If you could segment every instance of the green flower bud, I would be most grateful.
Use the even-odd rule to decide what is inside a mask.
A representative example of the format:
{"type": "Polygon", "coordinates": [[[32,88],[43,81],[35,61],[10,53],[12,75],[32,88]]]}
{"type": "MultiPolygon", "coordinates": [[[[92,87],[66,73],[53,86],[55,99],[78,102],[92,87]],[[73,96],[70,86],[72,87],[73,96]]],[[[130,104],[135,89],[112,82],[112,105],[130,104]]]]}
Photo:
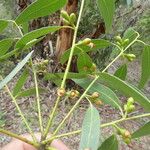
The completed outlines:
{"type": "Polygon", "coordinates": [[[91,39],[89,38],[87,38],[83,40],[82,43],[83,45],[87,45],[91,43],[91,39]]]}
{"type": "Polygon", "coordinates": [[[91,69],[89,69],[93,72],[95,72],[97,67],[96,66],[93,62],[91,69]]]}
{"type": "Polygon", "coordinates": [[[115,38],[117,42],[118,41],[120,43],[122,43],[122,38],[120,36],[116,36],[115,38]]]}
{"type": "Polygon", "coordinates": [[[126,144],[130,144],[131,143],[131,139],[129,138],[123,138],[123,139],[126,144]]]}
{"type": "Polygon", "coordinates": [[[120,129],[120,135],[122,135],[124,137],[126,130],[127,129],[120,129]]]}
{"type": "Polygon", "coordinates": [[[65,19],[63,19],[64,25],[70,25],[70,22],[65,19]]]}
{"type": "Polygon", "coordinates": [[[73,13],[71,13],[70,18],[70,23],[74,25],[74,24],[76,21],[76,15],[73,13]]]}
{"type": "Polygon", "coordinates": [[[129,39],[125,39],[122,44],[123,45],[125,45],[129,43],[129,39]]]}
{"type": "Polygon", "coordinates": [[[128,105],[130,105],[134,103],[134,99],[131,97],[130,97],[127,102],[128,105]]]}
{"type": "Polygon", "coordinates": [[[122,47],[121,46],[123,45],[119,42],[116,42],[118,46],[122,47]]]}
{"type": "Polygon", "coordinates": [[[44,60],[43,62],[46,66],[47,65],[49,61],[48,60],[44,60]]]}
{"type": "Polygon", "coordinates": [[[63,18],[68,21],[70,20],[70,18],[67,12],[63,10],[61,12],[62,19],[63,18]]]}
{"type": "Polygon", "coordinates": [[[135,110],[135,106],[134,105],[130,105],[128,109],[129,112],[133,112],[135,110]]]}
{"type": "Polygon", "coordinates": [[[127,111],[128,107],[127,105],[124,105],[124,110],[127,111]]]}
{"type": "Polygon", "coordinates": [[[132,61],[137,57],[133,54],[124,54],[124,57],[128,59],[130,61],[132,61]]]}

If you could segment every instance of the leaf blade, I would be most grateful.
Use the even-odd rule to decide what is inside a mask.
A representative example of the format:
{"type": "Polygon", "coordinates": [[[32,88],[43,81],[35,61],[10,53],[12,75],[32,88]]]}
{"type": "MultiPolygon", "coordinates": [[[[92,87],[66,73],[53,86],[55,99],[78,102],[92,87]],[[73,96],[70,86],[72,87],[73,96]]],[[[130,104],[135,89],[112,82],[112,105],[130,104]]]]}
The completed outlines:
{"type": "Polygon", "coordinates": [[[122,80],[125,80],[127,75],[127,65],[125,64],[123,65],[119,68],[118,68],[114,74],[114,75],[122,80]]]}
{"type": "Polygon", "coordinates": [[[5,79],[3,79],[0,83],[0,89],[1,89],[15,76],[24,66],[28,61],[32,55],[33,51],[32,51],[19,63],[18,64],[11,72],[10,74],[5,77],[5,79]]]}
{"type": "Polygon", "coordinates": [[[29,76],[29,71],[26,69],[25,69],[18,80],[14,88],[13,89],[13,95],[16,96],[21,90],[23,86],[27,80],[29,76]]]}
{"type": "Polygon", "coordinates": [[[33,19],[35,19],[41,17],[47,16],[53,13],[61,8],[66,4],[67,0],[61,0],[61,3],[60,0],[45,0],[43,1],[39,0],[34,2],[26,8],[16,19],[17,20],[15,20],[18,25],[23,24],[21,23],[27,22],[33,19]]]}
{"type": "Polygon", "coordinates": [[[108,85],[108,86],[120,91],[126,95],[126,96],[133,97],[135,101],[137,101],[146,111],[150,111],[150,101],[146,96],[142,94],[137,90],[133,87],[128,84],[124,81],[123,81],[116,77],[107,73],[100,73],[98,74],[100,78],[98,79],[101,81],[103,81],[107,83],[108,85]]]}
{"type": "Polygon", "coordinates": [[[150,122],[147,123],[139,129],[132,134],[132,138],[135,139],[133,138],[138,138],[144,136],[150,135],[150,122]]]}
{"type": "MultiPolygon", "coordinates": [[[[16,93],[18,94],[14,97],[18,99],[19,98],[32,96],[36,95],[36,88],[31,88],[26,90],[25,90],[18,93],[16,93]]],[[[44,88],[38,88],[39,92],[39,94],[40,94],[46,91],[44,88]]]]}
{"type": "Polygon", "coordinates": [[[143,52],[142,57],[142,70],[141,77],[140,81],[139,86],[140,89],[144,87],[146,83],[150,78],[150,69],[147,68],[150,68],[150,45],[146,45],[143,52]]]}
{"type": "MultiPolygon", "coordinates": [[[[89,91],[92,95],[93,92],[98,92],[100,94],[99,99],[100,99],[105,103],[110,105],[116,108],[119,108],[120,110],[121,105],[119,100],[115,93],[112,90],[105,86],[97,82],[98,83],[94,83],[93,85],[89,90],[89,91]]],[[[74,79],[72,80],[83,88],[86,89],[91,82],[91,79],[87,78],[83,78],[85,79],[74,79]]]]}
{"type": "Polygon", "coordinates": [[[80,73],[90,72],[90,68],[92,67],[92,61],[90,57],[87,53],[83,52],[78,56],[77,62],[77,66],[79,74],[80,73]]]}
{"type": "Polygon", "coordinates": [[[115,14],[115,1],[113,0],[97,0],[98,5],[99,9],[101,15],[104,20],[107,32],[108,31],[110,31],[112,27],[114,12],[115,14]]]}
{"type": "Polygon", "coordinates": [[[111,136],[104,141],[98,149],[99,150],[118,150],[118,141],[116,136],[114,135],[111,136]]]}
{"type": "Polygon", "coordinates": [[[8,24],[8,22],[9,21],[0,19],[0,32],[2,32],[6,29],[4,28],[7,28],[8,24]]]}
{"type": "Polygon", "coordinates": [[[12,38],[8,38],[8,39],[1,40],[0,43],[0,57],[4,55],[9,49],[12,45],[14,40],[12,38]]]}
{"type": "Polygon", "coordinates": [[[22,48],[28,43],[34,40],[39,40],[36,38],[40,38],[40,37],[45,35],[51,32],[54,32],[62,28],[63,27],[57,26],[50,26],[48,27],[44,27],[30,32],[26,34],[19,40],[18,41],[15,46],[15,48],[22,48]]]}
{"type": "Polygon", "coordinates": [[[100,136],[100,118],[99,113],[96,108],[91,105],[89,109],[87,111],[85,115],[85,117],[83,121],[82,128],[81,139],[80,143],[79,150],[83,150],[87,148],[94,150],[97,150],[99,142],[100,136]]]}

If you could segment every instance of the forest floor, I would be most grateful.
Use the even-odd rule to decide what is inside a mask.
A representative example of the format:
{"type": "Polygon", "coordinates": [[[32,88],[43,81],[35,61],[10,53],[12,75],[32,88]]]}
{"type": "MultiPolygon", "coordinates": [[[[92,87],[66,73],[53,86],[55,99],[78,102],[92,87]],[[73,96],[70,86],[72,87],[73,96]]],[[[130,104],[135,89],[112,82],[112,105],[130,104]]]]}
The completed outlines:
{"type": "MultiPolygon", "coordinates": [[[[27,131],[24,125],[21,121],[20,117],[16,110],[14,105],[6,92],[0,90],[0,111],[4,111],[5,128],[13,132],[20,134],[27,133],[27,131]]],[[[38,116],[36,108],[36,101],[34,97],[28,98],[22,98],[21,100],[17,100],[21,109],[27,118],[27,119],[35,133],[39,131],[38,124],[38,116]]],[[[83,100],[75,111],[70,117],[64,126],[60,133],[63,133],[80,129],[82,125],[83,118],[85,113],[85,111],[88,107],[88,103],[83,100]]],[[[50,111],[54,104],[56,96],[56,88],[51,85],[49,82],[46,87],[47,93],[41,95],[42,111],[44,125],[45,125],[50,111]]],[[[119,150],[150,150],[150,137],[144,137],[139,140],[133,140],[129,146],[125,144],[120,140],[119,150]]],[[[120,116],[118,111],[107,105],[98,108],[101,118],[101,123],[109,122],[112,120],[117,120],[120,116]]],[[[55,128],[60,122],[70,109],[73,104],[67,99],[67,102],[61,101],[57,114],[53,127],[55,128]]],[[[129,64],[128,78],[131,78],[130,82],[137,84],[140,75],[138,73],[140,68],[139,65],[139,61],[134,61],[130,66],[129,64]]],[[[134,131],[149,120],[149,118],[140,118],[142,119],[130,121],[120,124],[127,129],[132,132],[134,131]]],[[[69,146],[71,150],[77,150],[79,145],[80,135],[76,135],[74,136],[62,138],[63,142],[69,146]]],[[[107,137],[112,134],[113,130],[110,126],[102,129],[103,141],[107,137]]],[[[3,135],[0,135],[0,147],[9,142],[11,139],[3,135]]],[[[29,79],[24,88],[26,89],[34,86],[32,79],[29,79]]],[[[150,98],[150,84],[145,88],[144,93],[150,98]]],[[[144,113],[143,109],[137,106],[134,114],[144,113]]],[[[17,80],[16,76],[13,81],[8,84],[8,87],[12,88],[17,80]]],[[[118,62],[108,71],[113,72],[121,62],[118,62]]],[[[120,99],[122,103],[126,100],[123,96],[120,99]]],[[[44,85],[40,82],[41,86],[44,85]]]]}

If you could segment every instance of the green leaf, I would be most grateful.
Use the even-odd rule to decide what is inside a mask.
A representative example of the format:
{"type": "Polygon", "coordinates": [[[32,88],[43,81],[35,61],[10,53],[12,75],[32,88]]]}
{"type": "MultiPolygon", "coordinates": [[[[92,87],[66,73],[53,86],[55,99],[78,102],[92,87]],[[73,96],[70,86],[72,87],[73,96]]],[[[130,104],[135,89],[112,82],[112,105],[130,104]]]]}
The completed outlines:
{"type": "Polygon", "coordinates": [[[110,31],[112,27],[114,12],[115,14],[115,0],[97,0],[98,5],[100,12],[101,15],[104,20],[107,32],[108,31],[110,31]]]}
{"type": "Polygon", "coordinates": [[[18,80],[13,90],[13,94],[15,97],[18,93],[19,92],[20,92],[23,86],[26,82],[29,76],[29,71],[26,69],[25,69],[18,80]]]}
{"type": "Polygon", "coordinates": [[[6,20],[0,20],[0,32],[4,32],[3,31],[8,25],[8,21],[6,20]]]}
{"type": "MultiPolygon", "coordinates": [[[[80,53],[84,51],[84,52],[88,52],[97,50],[105,48],[110,46],[112,44],[108,41],[100,39],[97,39],[95,40],[90,41],[95,45],[93,46],[95,47],[91,48],[88,46],[84,45],[80,45],[76,46],[74,51],[74,55],[80,55],[80,53]]],[[[68,59],[70,54],[71,49],[67,49],[69,50],[65,51],[60,60],[60,61],[63,65],[68,59]]]]}
{"type": "Polygon", "coordinates": [[[127,65],[126,64],[122,65],[118,70],[117,69],[114,75],[122,80],[125,80],[127,75],[127,65]]]}
{"type": "MultiPolygon", "coordinates": [[[[36,95],[36,88],[31,88],[29,89],[28,89],[18,93],[15,97],[15,98],[19,98],[32,96],[36,95]]],[[[39,94],[41,94],[45,92],[46,92],[46,90],[42,88],[38,88],[39,92],[39,94]]]]}
{"type": "MultiPolygon", "coordinates": [[[[21,49],[16,48],[18,49],[15,49],[11,51],[0,57],[0,61],[3,61],[16,54],[20,54],[19,53],[18,51],[21,49]]],[[[36,44],[44,38],[45,37],[42,37],[38,39],[35,39],[29,42],[24,46],[22,50],[25,50],[31,47],[36,44]]]]}
{"type": "Polygon", "coordinates": [[[35,45],[43,39],[45,37],[42,37],[38,39],[35,39],[27,43],[26,44],[23,48],[23,50],[28,49],[33,46],[35,45]]]}
{"type": "Polygon", "coordinates": [[[129,42],[123,46],[126,48],[130,43],[131,43],[139,36],[137,32],[133,29],[132,28],[128,28],[125,32],[123,38],[123,40],[128,39],[129,39],[129,42]]]}
{"type": "Polygon", "coordinates": [[[111,136],[105,140],[102,144],[98,149],[99,150],[118,150],[118,141],[116,136],[114,135],[111,136]]]}
{"type": "Polygon", "coordinates": [[[132,138],[141,138],[139,137],[150,135],[150,122],[147,123],[139,129],[132,134],[132,138]]]}
{"type": "Polygon", "coordinates": [[[150,78],[150,68],[149,70],[150,66],[150,45],[146,45],[143,52],[142,57],[142,68],[141,79],[139,84],[139,88],[143,88],[146,83],[150,78]]]}
{"type": "Polygon", "coordinates": [[[22,48],[28,43],[34,40],[38,40],[36,39],[47,34],[51,32],[54,32],[62,28],[63,27],[57,26],[50,26],[48,27],[44,27],[30,32],[26,34],[16,43],[15,48],[22,48]]]}
{"type": "Polygon", "coordinates": [[[84,150],[88,148],[92,150],[97,150],[98,148],[99,141],[100,137],[100,118],[99,113],[96,108],[91,105],[91,106],[87,111],[84,118],[82,126],[81,140],[80,143],[79,150],[84,150]]]}
{"type": "Polygon", "coordinates": [[[16,49],[12,50],[12,51],[7,53],[4,55],[0,57],[0,61],[3,61],[10,57],[14,55],[18,52],[19,49],[16,49]]]}
{"type": "MultiPolygon", "coordinates": [[[[105,86],[97,82],[95,83],[94,83],[92,87],[89,90],[89,91],[92,95],[93,92],[98,92],[100,94],[99,99],[103,101],[103,102],[112,106],[116,108],[119,108],[120,110],[121,105],[120,107],[120,102],[118,98],[114,92],[112,90],[105,86]]],[[[82,79],[74,79],[72,80],[83,88],[86,89],[92,81],[90,78],[86,78],[82,79]]]]}
{"type": "Polygon", "coordinates": [[[3,56],[9,49],[12,45],[14,40],[10,38],[2,40],[0,42],[0,56],[3,56]]]}
{"type": "Polygon", "coordinates": [[[60,0],[39,0],[34,2],[30,5],[23,11],[22,12],[16,19],[17,20],[15,20],[18,25],[31,20],[34,19],[41,17],[47,16],[57,11],[61,8],[66,4],[67,0],[61,0],[61,3],[60,0]]]}
{"type": "Polygon", "coordinates": [[[12,71],[9,75],[4,78],[6,79],[3,79],[0,83],[0,89],[1,89],[15,76],[24,66],[28,61],[32,55],[33,51],[32,51],[19,63],[18,64],[12,71]]]}
{"type": "Polygon", "coordinates": [[[79,57],[78,55],[77,64],[78,71],[79,73],[92,72],[90,70],[92,66],[93,62],[92,64],[92,60],[88,54],[84,52],[81,52],[83,53],[80,53],[79,57]]]}
{"type": "Polygon", "coordinates": [[[150,101],[145,95],[141,94],[142,93],[138,91],[138,90],[131,86],[127,83],[116,77],[107,73],[99,73],[99,81],[103,81],[104,82],[110,87],[117,90],[122,92],[124,94],[129,97],[133,97],[135,101],[137,101],[145,110],[150,111],[150,101]]]}
{"type": "Polygon", "coordinates": [[[28,22],[24,22],[22,25],[23,33],[25,34],[29,32],[29,23],[28,22]]]}

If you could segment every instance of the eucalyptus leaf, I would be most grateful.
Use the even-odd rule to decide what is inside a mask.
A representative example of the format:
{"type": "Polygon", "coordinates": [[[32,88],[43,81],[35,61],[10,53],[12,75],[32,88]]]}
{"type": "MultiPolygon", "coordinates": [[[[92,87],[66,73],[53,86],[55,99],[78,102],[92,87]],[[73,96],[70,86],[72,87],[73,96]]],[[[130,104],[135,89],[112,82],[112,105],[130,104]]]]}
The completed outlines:
{"type": "Polygon", "coordinates": [[[112,27],[114,12],[115,14],[115,0],[97,0],[98,5],[99,9],[101,15],[104,20],[107,32],[108,31],[110,31],[112,27]]]}
{"type": "Polygon", "coordinates": [[[33,19],[35,19],[41,17],[47,16],[57,11],[61,8],[66,4],[67,0],[60,0],[62,1],[58,0],[38,0],[34,2],[25,9],[20,14],[16,19],[17,20],[15,20],[18,25],[22,24],[26,22],[28,22],[33,19]]]}
{"type": "Polygon", "coordinates": [[[9,21],[0,19],[0,32],[2,32],[6,29],[4,28],[7,28],[8,24],[8,22],[9,21]]]}
{"type": "Polygon", "coordinates": [[[133,97],[135,101],[139,103],[146,111],[150,111],[150,101],[145,95],[141,94],[141,92],[132,86],[130,85],[126,82],[114,76],[107,73],[98,73],[99,77],[99,81],[105,82],[108,86],[112,88],[122,92],[124,94],[129,97],[133,97]]]}
{"type": "Polygon", "coordinates": [[[16,54],[17,52],[18,54],[19,49],[15,49],[11,51],[0,57],[0,61],[3,61],[12,56],[16,54]]]}
{"type": "Polygon", "coordinates": [[[139,129],[132,134],[132,135],[133,140],[135,138],[139,138],[143,136],[147,136],[150,135],[150,122],[147,123],[139,129]]]}
{"type": "Polygon", "coordinates": [[[54,32],[62,28],[63,27],[57,26],[50,26],[48,27],[44,27],[30,32],[26,34],[19,40],[18,41],[15,46],[15,48],[25,48],[23,47],[27,45],[26,44],[34,40],[38,40],[36,39],[42,37],[40,36],[45,36],[46,34],[54,32]]]}
{"type": "Polygon", "coordinates": [[[92,64],[92,60],[89,55],[85,52],[81,52],[79,56],[78,55],[77,64],[78,72],[80,73],[91,72],[90,69],[91,69],[93,62],[92,64]]]}
{"type": "Polygon", "coordinates": [[[114,74],[115,76],[123,80],[125,80],[127,75],[127,65],[125,64],[123,65],[118,69],[116,71],[114,74]]]}
{"type": "Polygon", "coordinates": [[[13,96],[16,96],[21,90],[23,86],[26,82],[29,76],[29,71],[26,69],[25,69],[18,80],[14,88],[13,89],[13,96]]]}
{"type": "Polygon", "coordinates": [[[150,45],[146,45],[143,51],[142,58],[142,66],[141,79],[139,84],[139,88],[143,88],[146,83],[150,78],[150,45]]]}
{"type": "MultiPolygon", "coordinates": [[[[18,93],[17,94],[15,97],[16,98],[18,98],[16,99],[24,97],[35,96],[36,94],[36,88],[32,88],[25,90],[18,93]]],[[[47,91],[43,88],[38,88],[39,92],[39,94],[42,94],[43,93],[47,91]]]]}
{"type": "Polygon", "coordinates": [[[98,146],[100,138],[100,118],[99,113],[95,107],[91,105],[89,109],[87,111],[84,118],[82,126],[81,139],[80,143],[79,150],[83,150],[87,149],[96,150],[98,149],[98,146]]]}
{"type": "Polygon", "coordinates": [[[1,89],[10,81],[11,81],[12,78],[21,70],[31,57],[33,52],[32,50],[23,60],[19,63],[18,64],[12,71],[10,74],[5,77],[5,79],[3,79],[0,83],[0,89],[1,89]]]}
{"type": "Polygon", "coordinates": [[[8,38],[8,39],[1,40],[0,43],[0,57],[4,55],[9,49],[12,45],[14,40],[12,38],[8,38]]]}
{"type": "Polygon", "coordinates": [[[125,32],[123,38],[123,40],[127,39],[130,41],[124,45],[125,48],[131,43],[139,36],[137,32],[132,28],[128,28],[125,32]]]}
{"type": "MultiPolygon", "coordinates": [[[[99,99],[103,101],[103,102],[112,106],[116,108],[119,108],[120,110],[121,106],[120,102],[119,100],[115,93],[109,88],[103,85],[98,82],[97,82],[95,83],[94,83],[92,87],[89,90],[89,91],[91,94],[95,92],[98,92],[100,94],[99,99]]],[[[89,86],[92,81],[90,78],[85,78],[83,79],[73,79],[74,82],[79,85],[83,88],[85,89],[89,86]]]]}
{"type": "Polygon", "coordinates": [[[118,141],[116,136],[114,135],[111,136],[104,141],[98,149],[99,150],[118,150],[118,141]]]}

